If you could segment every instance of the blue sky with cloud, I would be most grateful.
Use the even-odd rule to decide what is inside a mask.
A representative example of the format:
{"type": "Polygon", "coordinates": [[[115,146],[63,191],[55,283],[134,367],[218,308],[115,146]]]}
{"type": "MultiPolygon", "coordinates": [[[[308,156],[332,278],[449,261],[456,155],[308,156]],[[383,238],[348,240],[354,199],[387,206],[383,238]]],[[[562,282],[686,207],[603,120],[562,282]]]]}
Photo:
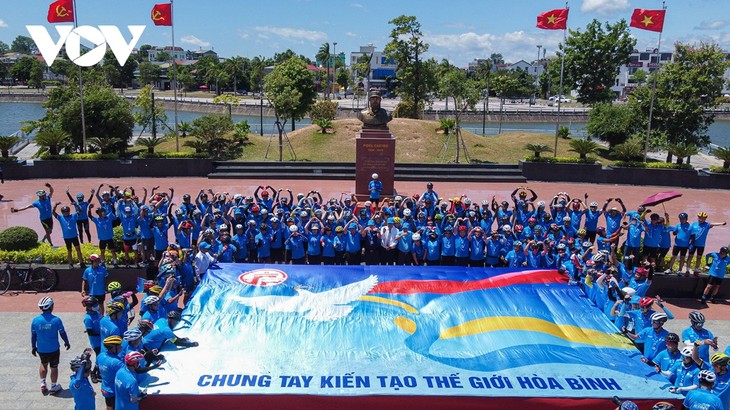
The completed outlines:
{"type": "MultiPolygon", "coordinates": [[[[312,58],[323,42],[337,42],[336,51],[357,51],[360,45],[372,43],[380,50],[389,40],[389,20],[403,14],[416,16],[421,24],[425,39],[431,46],[427,57],[445,58],[462,67],[475,58],[483,58],[492,53],[502,53],[507,61],[532,60],[536,57],[538,44],[546,48],[548,55],[553,54],[562,40],[562,31],[546,31],[535,28],[536,16],[541,12],[565,6],[565,2],[550,0],[457,0],[445,1],[423,0],[356,0],[274,0],[257,2],[234,0],[174,0],[175,43],[187,49],[214,49],[222,56],[271,56],[288,48],[312,58]]],[[[661,49],[670,49],[673,42],[715,42],[730,51],[730,18],[727,0],[669,0],[661,49]]],[[[120,26],[135,24],[148,25],[139,44],[167,45],[172,41],[169,27],[155,27],[148,16],[155,0],[76,0],[79,25],[110,24],[120,26]]],[[[571,9],[568,24],[571,29],[581,29],[594,18],[604,21],[628,20],[634,8],[659,9],[663,3],[658,0],[574,0],[568,3],[571,9]]],[[[24,25],[46,24],[46,13],[51,0],[27,0],[20,2],[5,0],[0,12],[0,40],[10,44],[17,35],[28,35],[24,25]]],[[[632,33],[637,39],[639,49],[656,47],[657,34],[632,28],[632,33]]]]}

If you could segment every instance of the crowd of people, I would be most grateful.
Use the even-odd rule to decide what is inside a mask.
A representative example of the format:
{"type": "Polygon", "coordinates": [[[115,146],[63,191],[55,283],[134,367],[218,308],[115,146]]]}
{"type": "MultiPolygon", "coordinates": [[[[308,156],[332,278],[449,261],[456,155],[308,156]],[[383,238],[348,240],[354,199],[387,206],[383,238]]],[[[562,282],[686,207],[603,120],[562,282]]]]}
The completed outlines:
{"type": "MultiPolygon", "coordinates": [[[[709,348],[718,349],[717,340],[703,327],[705,319],[698,311],[689,315],[692,325],[681,336],[664,331],[663,324],[674,317],[659,299],[645,296],[655,273],[699,276],[701,268],[706,267],[710,278],[701,300],[714,302],[730,261],[727,247],[705,254],[705,245],[710,230],[727,222],[709,222],[706,212],[699,212],[692,223],[687,212],[679,213],[673,225],[667,212],[661,215],[642,206],[629,211],[621,198],[607,198],[602,203],[560,192],[544,201],[529,187],[517,187],[507,199],[499,201],[494,196],[480,201],[464,196],[441,198],[430,182],[423,193],[361,202],[354,195],[342,193],[339,198],[324,199],[317,190],[294,195],[291,190],[260,186],[250,195],[200,190],[196,195],[184,194],[176,204],[174,189],[138,189],[111,186],[90,191],[90,201],[81,192],[74,197],[67,189],[68,206],[52,200],[53,186],[37,192],[38,200],[13,212],[36,207],[46,234],[43,239],[50,242],[54,219],[61,227],[70,265],[74,266],[74,247],[79,264],[85,267],[82,289],[87,315],[86,330],[98,364],[91,368],[89,351],[71,363],[76,372],[72,384],[86,379],[99,380],[108,405],[123,395],[126,404],[144,398],[137,386],[141,374],[162,362],[159,348],[167,339],[181,346],[195,346],[194,342],[176,337],[172,330],[179,319],[179,304],[185,304],[200,279],[213,262],[231,262],[327,265],[350,264],[385,265],[553,268],[565,274],[574,285],[582,287],[590,299],[638,346],[645,362],[669,378],[675,391],[696,398],[711,381],[710,389],[728,409],[728,352],[709,355],[709,348]],[[124,292],[113,282],[106,285],[107,266],[141,266],[152,267],[154,280],[148,281],[139,311],[142,317],[136,328],[127,328],[138,301],[134,292],[124,292]],[[94,224],[101,255],[91,255],[87,268],[78,244],[92,240],[90,224],[94,224]],[[123,246],[116,249],[113,227],[121,225],[123,246]]],[[[51,364],[51,393],[57,392],[58,337],[52,346],[36,346],[41,353],[42,390],[46,387],[44,366],[51,364]]],[[[47,303],[39,304],[44,318],[64,337],[60,320],[52,319],[47,303]]]]}

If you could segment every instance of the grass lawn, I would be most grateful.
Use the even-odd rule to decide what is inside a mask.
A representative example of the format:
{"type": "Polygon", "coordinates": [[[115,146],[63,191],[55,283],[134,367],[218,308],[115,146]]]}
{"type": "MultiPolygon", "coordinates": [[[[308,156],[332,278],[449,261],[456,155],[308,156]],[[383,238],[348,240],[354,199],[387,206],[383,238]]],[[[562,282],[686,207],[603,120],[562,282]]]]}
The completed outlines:
{"type": "MultiPolygon", "coordinates": [[[[403,163],[445,163],[454,161],[456,145],[455,136],[448,136],[436,131],[439,125],[438,121],[431,121],[404,119],[395,119],[389,124],[391,132],[396,137],[396,161],[403,163]]],[[[315,125],[307,126],[287,134],[297,160],[317,162],[355,162],[355,139],[361,128],[360,122],[355,119],[333,120],[334,129],[323,135],[315,125]]],[[[473,162],[514,163],[532,154],[523,148],[528,143],[554,146],[554,135],[525,132],[507,133],[491,137],[485,137],[464,131],[462,135],[470,158],[473,162]]],[[[244,154],[240,159],[246,161],[278,160],[278,137],[260,136],[256,134],[249,134],[249,144],[244,147],[244,154]],[[263,158],[270,142],[268,157],[263,158]]],[[[569,140],[562,139],[558,140],[558,157],[578,157],[569,150],[569,140]]],[[[158,152],[175,151],[175,140],[168,140],[156,148],[158,152]]],[[[295,160],[285,142],[283,156],[283,160],[295,160]]],[[[600,162],[609,163],[605,151],[595,155],[600,162]]],[[[195,138],[189,136],[185,139],[180,139],[181,151],[192,151],[183,145],[184,140],[195,138]]],[[[552,153],[544,153],[543,156],[552,156],[552,153]]],[[[461,162],[466,162],[462,152],[461,162]]],[[[143,147],[133,147],[133,151],[143,147]]]]}

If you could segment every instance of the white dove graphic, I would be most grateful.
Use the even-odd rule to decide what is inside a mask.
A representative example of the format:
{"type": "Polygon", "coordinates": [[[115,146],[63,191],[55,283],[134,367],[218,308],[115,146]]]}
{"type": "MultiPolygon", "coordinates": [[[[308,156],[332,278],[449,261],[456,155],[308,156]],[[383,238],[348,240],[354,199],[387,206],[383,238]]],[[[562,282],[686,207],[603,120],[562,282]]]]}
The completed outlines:
{"type": "Polygon", "coordinates": [[[377,283],[377,275],[371,275],[364,280],[319,293],[314,293],[302,288],[295,288],[297,294],[293,296],[267,296],[249,297],[233,296],[232,299],[242,304],[271,312],[307,312],[304,317],[309,320],[318,322],[331,321],[347,316],[354,308],[349,304],[368,293],[377,283]]]}

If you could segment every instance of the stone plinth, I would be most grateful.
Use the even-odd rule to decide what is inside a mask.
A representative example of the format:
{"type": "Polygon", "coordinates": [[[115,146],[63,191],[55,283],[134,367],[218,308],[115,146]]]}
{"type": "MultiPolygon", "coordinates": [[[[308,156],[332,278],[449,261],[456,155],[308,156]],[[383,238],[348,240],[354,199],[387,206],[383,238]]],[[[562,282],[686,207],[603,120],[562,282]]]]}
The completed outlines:
{"type": "Polygon", "coordinates": [[[362,195],[369,196],[368,186],[373,173],[377,173],[383,186],[382,196],[393,196],[394,187],[395,139],[389,130],[365,129],[356,137],[356,182],[355,191],[358,196],[362,195]]]}

